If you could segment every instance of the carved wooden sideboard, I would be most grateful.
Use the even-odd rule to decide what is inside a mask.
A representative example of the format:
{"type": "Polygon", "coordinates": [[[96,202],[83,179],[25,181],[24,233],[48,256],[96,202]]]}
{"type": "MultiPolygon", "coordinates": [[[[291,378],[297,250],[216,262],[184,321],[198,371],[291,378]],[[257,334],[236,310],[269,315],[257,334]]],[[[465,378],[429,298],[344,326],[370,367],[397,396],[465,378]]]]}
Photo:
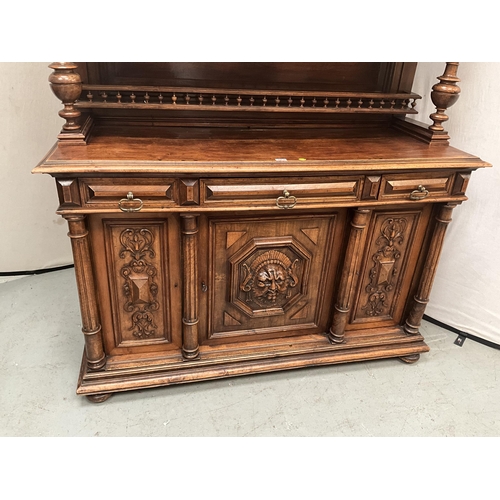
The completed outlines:
{"type": "Polygon", "coordinates": [[[271,371],[393,357],[411,363],[429,349],[419,331],[452,209],[467,199],[465,193],[472,170],[490,165],[474,156],[450,147],[445,129],[446,109],[458,99],[457,63],[448,63],[430,95],[436,107],[431,127],[410,119],[419,96],[411,92],[416,63],[53,63],[49,79],[54,92],[65,105],[59,114],[65,121],[56,145],[33,171],[54,176],[60,201],[58,212],[68,221],[80,302],[85,347],[77,391],[97,403],[105,400],[114,392],[271,371]]]}

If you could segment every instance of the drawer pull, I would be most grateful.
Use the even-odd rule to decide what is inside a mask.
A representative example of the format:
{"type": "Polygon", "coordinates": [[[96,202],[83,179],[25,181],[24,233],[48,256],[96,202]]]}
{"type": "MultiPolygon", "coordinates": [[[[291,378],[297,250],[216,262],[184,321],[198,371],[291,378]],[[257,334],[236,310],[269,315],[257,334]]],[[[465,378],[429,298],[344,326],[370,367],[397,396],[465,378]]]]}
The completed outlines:
{"type": "Polygon", "coordinates": [[[292,208],[296,205],[297,201],[296,197],[292,195],[285,189],[282,196],[278,197],[276,201],[276,205],[280,208],[284,209],[288,209],[292,208]]]}
{"type": "Polygon", "coordinates": [[[409,196],[411,200],[421,200],[428,196],[429,192],[423,185],[419,185],[417,189],[411,192],[409,196]]]}
{"type": "Polygon", "coordinates": [[[132,192],[128,192],[127,197],[120,200],[118,204],[119,209],[124,212],[137,212],[141,210],[143,206],[143,202],[142,200],[138,198],[134,198],[134,196],[132,192]],[[138,202],[140,206],[126,208],[122,206],[123,201],[124,202],[138,202]]]}

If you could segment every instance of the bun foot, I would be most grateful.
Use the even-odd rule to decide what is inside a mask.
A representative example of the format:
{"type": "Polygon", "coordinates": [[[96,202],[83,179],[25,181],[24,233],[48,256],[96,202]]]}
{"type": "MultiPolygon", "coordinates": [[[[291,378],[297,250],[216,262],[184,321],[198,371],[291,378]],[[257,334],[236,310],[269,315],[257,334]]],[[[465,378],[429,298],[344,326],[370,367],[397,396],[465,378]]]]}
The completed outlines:
{"type": "Polygon", "coordinates": [[[399,358],[402,361],[408,364],[411,364],[417,362],[420,358],[420,354],[415,354],[413,355],[403,356],[399,358]]]}
{"type": "Polygon", "coordinates": [[[88,395],[86,396],[89,401],[93,403],[102,403],[109,399],[112,395],[112,393],[104,393],[106,394],[102,394],[88,395]]]}

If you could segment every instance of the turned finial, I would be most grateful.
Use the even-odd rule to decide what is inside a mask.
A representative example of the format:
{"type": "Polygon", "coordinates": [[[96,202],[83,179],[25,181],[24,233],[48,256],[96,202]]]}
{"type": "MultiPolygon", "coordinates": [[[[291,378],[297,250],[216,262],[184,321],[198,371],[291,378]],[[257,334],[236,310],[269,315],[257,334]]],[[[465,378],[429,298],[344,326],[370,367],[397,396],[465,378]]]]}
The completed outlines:
{"type": "Polygon", "coordinates": [[[445,133],[442,123],[448,120],[448,117],[445,113],[446,109],[453,105],[458,99],[461,90],[457,83],[461,80],[456,76],[459,63],[457,62],[447,62],[444,74],[438,78],[439,82],[432,87],[431,98],[432,101],[436,107],[436,112],[431,114],[430,117],[433,121],[433,124],[428,128],[433,131],[445,133]]]}
{"type": "Polygon", "coordinates": [[[58,114],[67,121],[63,126],[63,132],[73,132],[79,130],[80,126],[77,121],[81,114],[79,110],[75,109],[74,105],[75,101],[79,98],[82,90],[82,82],[79,74],[74,71],[77,67],[75,63],[61,62],[55,62],[48,66],[55,71],[49,75],[49,81],[53,92],[62,102],[64,107],[58,114]]]}

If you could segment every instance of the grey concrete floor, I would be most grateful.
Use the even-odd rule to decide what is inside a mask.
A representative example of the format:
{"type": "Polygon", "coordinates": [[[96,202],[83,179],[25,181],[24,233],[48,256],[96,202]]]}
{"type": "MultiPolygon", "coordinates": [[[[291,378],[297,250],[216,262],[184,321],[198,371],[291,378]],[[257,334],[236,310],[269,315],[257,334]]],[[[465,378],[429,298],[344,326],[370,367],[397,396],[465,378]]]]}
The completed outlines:
{"type": "Polygon", "coordinates": [[[120,437],[137,436],[364,436],[500,436],[500,387],[496,375],[500,368],[500,351],[468,339],[462,348],[454,345],[455,335],[428,323],[423,323],[422,332],[431,350],[414,365],[406,365],[395,359],[286,371],[116,394],[103,404],[96,405],[75,394],[76,385],[83,347],[76,287],[73,269],[0,283],[0,436],[116,436],[120,437]]]}

